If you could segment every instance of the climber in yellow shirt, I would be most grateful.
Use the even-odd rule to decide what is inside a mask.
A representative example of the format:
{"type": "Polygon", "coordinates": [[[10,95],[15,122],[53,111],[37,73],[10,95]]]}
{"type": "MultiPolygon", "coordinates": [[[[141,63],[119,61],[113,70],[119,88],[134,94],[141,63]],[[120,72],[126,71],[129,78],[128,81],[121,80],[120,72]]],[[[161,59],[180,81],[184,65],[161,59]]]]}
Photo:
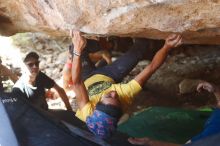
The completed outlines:
{"type": "Polygon", "coordinates": [[[81,34],[81,32],[75,31],[70,32],[72,39],[74,45],[72,65],[72,71],[73,89],[76,95],[76,97],[79,108],[76,113],[76,116],[80,119],[85,122],[89,130],[97,136],[101,138],[108,138],[113,134],[117,127],[117,123],[123,112],[126,111],[130,104],[132,104],[135,95],[140,92],[144,84],[158,68],[162,65],[171,49],[180,45],[182,40],[180,35],[175,35],[175,34],[168,36],[164,45],[156,54],[150,64],[132,80],[126,84],[120,83],[123,79],[136,65],[144,56],[147,52],[148,45],[145,39],[141,38],[135,40],[134,44],[129,51],[128,51],[122,56],[110,65],[105,66],[101,68],[95,68],[88,56],[89,52],[93,49],[99,47],[99,46],[90,40],[86,40],[81,34]],[[92,46],[94,47],[87,47],[92,46]]]}

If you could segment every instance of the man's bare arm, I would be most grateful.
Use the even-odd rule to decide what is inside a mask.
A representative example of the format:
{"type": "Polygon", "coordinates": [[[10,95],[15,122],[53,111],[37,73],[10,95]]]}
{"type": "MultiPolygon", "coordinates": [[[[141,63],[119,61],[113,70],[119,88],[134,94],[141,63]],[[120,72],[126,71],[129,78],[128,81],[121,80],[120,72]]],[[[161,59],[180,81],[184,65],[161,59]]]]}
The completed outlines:
{"type": "Polygon", "coordinates": [[[67,96],[63,88],[61,88],[58,84],[57,86],[56,82],[53,88],[56,90],[63,101],[67,109],[67,110],[72,111],[72,108],[70,104],[67,96]]]}
{"type": "Polygon", "coordinates": [[[220,109],[220,87],[217,86],[211,83],[205,81],[200,83],[199,83],[197,87],[197,91],[200,92],[203,90],[206,90],[211,93],[214,93],[217,103],[217,105],[220,109]]]}
{"type": "Polygon", "coordinates": [[[142,137],[144,138],[128,138],[128,141],[132,144],[136,145],[149,146],[181,146],[178,144],[176,144],[162,141],[154,140],[147,137],[142,137]]]}
{"type": "Polygon", "coordinates": [[[105,61],[109,64],[113,63],[112,62],[110,53],[104,50],[102,54],[102,58],[106,60],[105,61]]]}
{"type": "Polygon", "coordinates": [[[72,41],[74,45],[74,55],[72,65],[72,73],[73,89],[76,95],[76,99],[79,107],[81,109],[88,103],[89,99],[87,92],[87,91],[83,82],[81,78],[81,68],[82,68],[80,55],[85,47],[86,43],[86,39],[82,37],[80,32],[71,32],[72,40],[72,41]]]}
{"type": "Polygon", "coordinates": [[[65,91],[67,91],[71,90],[71,86],[69,84],[70,80],[72,80],[72,76],[71,71],[73,69],[69,68],[66,68],[68,67],[64,66],[63,71],[63,87],[65,91]]]}
{"type": "Polygon", "coordinates": [[[172,47],[173,48],[179,46],[181,43],[182,39],[180,35],[170,35],[166,40],[166,42],[164,46],[157,52],[152,61],[149,65],[145,67],[143,71],[137,75],[134,79],[142,86],[144,85],[144,84],[151,76],[164,62],[168,54],[172,47]]]}
{"type": "Polygon", "coordinates": [[[11,71],[11,70],[4,66],[5,65],[0,64],[0,71],[2,72],[0,72],[2,76],[6,76],[10,78],[14,83],[18,80],[18,76],[11,71]]]}

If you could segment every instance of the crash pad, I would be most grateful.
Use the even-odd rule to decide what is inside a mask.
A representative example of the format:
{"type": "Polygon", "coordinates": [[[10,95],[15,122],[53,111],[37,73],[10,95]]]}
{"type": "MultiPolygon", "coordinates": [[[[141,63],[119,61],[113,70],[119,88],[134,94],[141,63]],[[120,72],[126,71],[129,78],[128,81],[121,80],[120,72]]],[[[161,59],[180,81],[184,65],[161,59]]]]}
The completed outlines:
{"type": "Polygon", "coordinates": [[[118,132],[115,133],[114,136],[107,140],[103,140],[96,137],[89,131],[85,123],[81,121],[76,117],[74,112],[65,111],[61,110],[52,110],[46,111],[39,108],[29,103],[22,95],[11,93],[6,93],[0,92],[0,111],[1,115],[0,130],[0,136],[2,136],[0,139],[0,146],[37,146],[99,146],[97,145],[106,146],[133,146],[127,140],[128,136],[122,133],[118,132]]]}
{"type": "Polygon", "coordinates": [[[183,144],[191,138],[197,134],[202,131],[205,122],[208,118],[210,116],[211,112],[210,110],[190,110],[177,108],[159,107],[149,107],[136,114],[130,118],[126,122],[119,125],[118,130],[131,136],[132,137],[147,137],[145,136],[158,140],[165,141],[174,143],[183,144]]]}
{"type": "MultiPolygon", "coordinates": [[[[57,120],[50,119],[49,114],[47,117],[43,110],[38,109],[28,103],[23,97],[19,97],[19,95],[16,95],[8,94],[6,95],[0,96],[0,102],[2,102],[3,107],[5,110],[10,123],[14,133],[20,146],[62,146],[60,145],[70,146],[74,145],[81,146],[89,145],[90,146],[96,146],[99,144],[94,143],[83,138],[78,136],[71,132],[57,120]]],[[[7,146],[12,146],[10,145],[4,145],[7,146]]]]}

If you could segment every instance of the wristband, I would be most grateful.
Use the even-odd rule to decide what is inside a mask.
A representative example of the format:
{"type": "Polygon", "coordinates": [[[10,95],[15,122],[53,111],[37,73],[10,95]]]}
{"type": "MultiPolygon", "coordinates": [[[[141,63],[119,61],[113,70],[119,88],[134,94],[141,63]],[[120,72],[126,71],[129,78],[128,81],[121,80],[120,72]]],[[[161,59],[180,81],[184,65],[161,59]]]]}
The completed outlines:
{"type": "Polygon", "coordinates": [[[74,50],[73,53],[75,56],[79,56],[80,57],[82,55],[76,52],[74,50]]]}

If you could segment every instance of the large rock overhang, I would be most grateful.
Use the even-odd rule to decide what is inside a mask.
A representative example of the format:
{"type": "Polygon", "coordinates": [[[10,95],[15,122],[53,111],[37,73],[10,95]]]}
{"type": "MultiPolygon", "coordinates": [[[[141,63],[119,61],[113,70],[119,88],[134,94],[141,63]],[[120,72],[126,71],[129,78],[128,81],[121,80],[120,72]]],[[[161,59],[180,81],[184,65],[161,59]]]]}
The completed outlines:
{"type": "Polygon", "coordinates": [[[0,31],[1,35],[12,35],[18,32],[45,32],[54,36],[68,36],[68,29],[75,29],[80,30],[88,35],[103,36],[117,36],[142,37],[156,39],[164,39],[169,33],[181,33],[183,36],[184,43],[191,44],[220,44],[220,0],[139,0],[62,0],[0,0],[0,31]]]}

